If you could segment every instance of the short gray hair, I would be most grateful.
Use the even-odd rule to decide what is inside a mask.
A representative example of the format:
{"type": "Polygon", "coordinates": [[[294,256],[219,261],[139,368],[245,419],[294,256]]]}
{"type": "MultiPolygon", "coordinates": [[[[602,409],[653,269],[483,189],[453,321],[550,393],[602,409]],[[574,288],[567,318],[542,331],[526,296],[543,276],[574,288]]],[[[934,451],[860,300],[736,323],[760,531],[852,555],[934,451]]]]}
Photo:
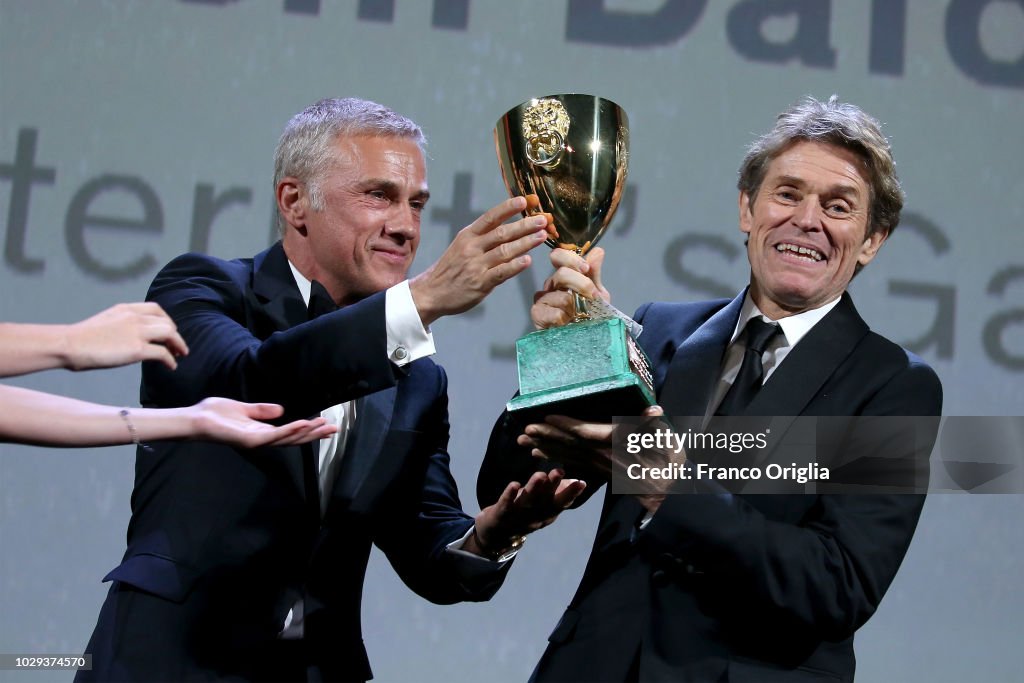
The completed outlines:
{"type": "MultiPolygon", "coordinates": [[[[310,197],[311,208],[318,211],[325,207],[319,182],[333,161],[332,143],[340,136],[396,137],[412,140],[422,149],[427,141],[422,130],[415,122],[378,103],[357,98],[327,98],[307,107],[289,120],[279,140],[275,152],[274,192],[282,178],[292,176],[306,184],[310,197]]],[[[285,227],[283,220],[279,215],[278,224],[282,235],[285,227]]]]}
{"type": "Polygon", "coordinates": [[[826,103],[807,96],[779,115],[773,129],[757,139],[750,145],[739,170],[738,189],[747,193],[752,203],[757,195],[771,161],[797,141],[807,141],[829,143],[851,151],[861,159],[867,171],[870,193],[868,235],[881,232],[888,237],[897,227],[904,202],[904,193],[897,176],[890,145],[882,133],[880,123],[855,105],[838,101],[837,95],[832,95],[826,103]]]}

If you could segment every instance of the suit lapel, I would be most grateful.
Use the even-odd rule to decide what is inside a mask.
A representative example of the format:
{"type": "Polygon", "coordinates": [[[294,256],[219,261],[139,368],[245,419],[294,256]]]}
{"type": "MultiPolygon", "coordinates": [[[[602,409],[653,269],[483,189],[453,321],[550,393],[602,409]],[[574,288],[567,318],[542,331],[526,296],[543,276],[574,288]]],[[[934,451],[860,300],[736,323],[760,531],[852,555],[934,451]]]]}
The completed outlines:
{"type": "MultiPolygon", "coordinates": [[[[844,293],[839,303],[792,349],[751,402],[744,414],[754,416],[773,416],[770,423],[771,435],[767,448],[760,454],[759,461],[766,461],[789,430],[797,416],[806,414],[809,405],[836,370],[853,351],[870,329],[858,314],[849,295],[844,293]]],[[[813,434],[801,434],[794,437],[803,441],[813,440],[813,434]]]]}
{"type": "Polygon", "coordinates": [[[296,284],[281,243],[277,242],[269,249],[256,256],[254,260],[253,291],[257,297],[262,311],[270,320],[273,329],[266,331],[266,336],[273,332],[286,330],[308,320],[308,310],[296,284]]]}
{"type": "Polygon", "coordinates": [[[382,458],[388,455],[381,452],[384,440],[390,429],[397,391],[397,385],[366,396],[356,401],[356,419],[354,427],[348,439],[338,475],[332,489],[330,505],[335,505],[339,500],[344,501],[346,506],[351,506],[363,484],[374,467],[382,458]]]}
{"type": "Polygon", "coordinates": [[[698,429],[720,375],[723,356],[739,316],[746,289],[732,301],[716,313],[680,344],[676,350],[666,375],[659,397],[659,402],[669,416],[697,418],[694,423],[698,429]]]}
{"type": "MultiPolygon", "coordinates": [[[[383,443],[390,427],[398,387],[392,387],[364,397],[356,401],[356,420],[348,439],[337,477],[331,492],[331,503],[340,498],[351,504],[376,463],[380,460],[383,443]]],[[[302,299],[280,241],[254,259],[253,290],[259,300],[261,308],[273,329],[267,331],[267,336],[274,331],[289,329],[308,320],[308,307],[302,299]]],[[[303,460],[308,460],[316,464],[318,459],[316,443],[301,446],[302,459],[288,458],[285,465],[299,492],[305,492],[303,460]]]]}
{"type": "Polygon", "coordinates": [[[826,382],[860,342],[870,329],[858,314],[849,295],[844,293],[840,301],[789,353],[748,407],[746,414],[757,415],[800,415],[826,382]]]}
{"type": "MultiPolygon", "coordinates": [[[[308,311],[296,284],[281,243],[277,242],[271,248],[255,256],[252,289],[257,298],[258,305],[266,319],[252,322],[253,332],[262,339],[268,337],[274,332],[287,330],[308,320],[308,311]]],[[[315,474],[318,458],[316,442],[300,446],[301,458],[285,457],[284,465],[298,492],[304,497],[308,487],[304,465],[313,464],[315,474]]],[[[318,506],[317,495],[312,502],[318,506]]]]}

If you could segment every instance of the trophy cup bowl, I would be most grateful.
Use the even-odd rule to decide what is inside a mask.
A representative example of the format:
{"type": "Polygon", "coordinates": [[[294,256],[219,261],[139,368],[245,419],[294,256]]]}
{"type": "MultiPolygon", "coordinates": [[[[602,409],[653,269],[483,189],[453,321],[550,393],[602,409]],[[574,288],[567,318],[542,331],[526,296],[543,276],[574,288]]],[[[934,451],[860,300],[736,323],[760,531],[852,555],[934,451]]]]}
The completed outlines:
{"type": "MultiPolygon", "coordinates": [[[[530,206],[523,214],[547,213],[557,235],[546,241],[550,247],[569,249],[582,256],[592,248],[605,233],[618,206],[625,186],[629,153],[629,129],[626,111],[610,100],[585,94],[562,94],[531,99],[509,110],[497,123],[494,133],[498,159],[505,185],[511,195],[537,195],[540,206],[530,206]]],[[[585,298],[574,292],[574,321],[566,326],[530,333],[517,341],[517,362],[521,390],[506,408],[531,420],[547,414],[565,414],[581,418],[606,420],[613,415],[635,415],[655,402],[649,362],[621,319],[590,319],[585,298]]]]}

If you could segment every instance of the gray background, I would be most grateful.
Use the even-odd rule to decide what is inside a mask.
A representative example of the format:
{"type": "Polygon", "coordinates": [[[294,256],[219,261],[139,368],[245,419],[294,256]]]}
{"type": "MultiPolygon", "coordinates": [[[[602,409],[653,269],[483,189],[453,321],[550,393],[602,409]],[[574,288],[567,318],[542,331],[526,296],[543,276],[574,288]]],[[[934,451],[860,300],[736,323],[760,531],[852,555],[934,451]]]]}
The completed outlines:
{"type": "MultiPolygon", "coordinates": [[[[852,289],[860,310],[876,330],[922,353],[943,378],[948,415],[1021,415],[1024,411],[1024,192],[1022,115],[1024,100],[1024,3],[1016,0],[878,0],[869,3],[814,0],[532,0],[519,3],[476,0],[164,0],[160,2],[0,0],[0,225],[6,250],[0,268],[0,319],[27,322],[76,321],[119,301],[141,299],[158,266],[192,248],[224,257],[249,256],[270,243],[272,147],[289,115],[322,96],[356,95],[380,101],[417,120],[429,134],[430,201],[417,269],[439,256],[455,229],[504,197],[490,132],[501,113],[532,95],[585,91],[615,100],[630,113],[632,147],[629,193],[603,245],[609,250],[607,283],[619,308],[629,311],[649,299],[692,300],[734,293],[748,276],[736,219],[735,171],[746,143],[799,96],[839,94],[879,117],[892,141],[908,198],[904,223],[852,289]]],[[[1024,501],[1018,496],[932,495],[909,555],[878,613],[858,635],[859,681],[1018,681],[1023,664],[1024,591],[1018,585],[1024,550],[1024,501]]],[[[0,652],[80,653],[106,590],[99,580],[122,554],[134,463],[130,447],[65,452],[0,445],[0,652]]],[[[434,607],[404,588],[378,553],[371,563],[364,598],[365,640],[380,681],[525,681],[582,572],[599,510],[593,502],[530,539],[499,596],[486,604],[434,607]]],[[[526,297],[548,272],[544,253],[539,268],[494,293],[477,311],[435,325],[439,355],[450,374],[453,466],[469,512],[475,512],[474,480],[490,425],[516,384],[508,347],[528,326],[526,297]]],[[[118,405],[137,403],[138,369],[130,368],[89,374],[47,373],[12,383],[118,405]]],[[[49,681],[55,674],[0,674],[0,680],[49,681]]]]}

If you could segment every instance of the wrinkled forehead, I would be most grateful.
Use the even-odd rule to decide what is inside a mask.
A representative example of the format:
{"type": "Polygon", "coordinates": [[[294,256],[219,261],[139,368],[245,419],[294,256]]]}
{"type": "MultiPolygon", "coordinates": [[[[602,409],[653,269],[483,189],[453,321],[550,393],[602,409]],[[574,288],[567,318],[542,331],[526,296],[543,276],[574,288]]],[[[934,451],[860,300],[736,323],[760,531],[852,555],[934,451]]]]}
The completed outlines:
{"type": "Polygon", "coordinates": [[[377,176],[395,179],[402,179],[417,185],[426,183],[426,166],[425,155],[421,147],[414,138],[408,137],[369,135],[340,135],[334,139],[332,146],[331,165],[338,170],[343,169],[361,176],[377,176]]]}
{"type": "Polygon", "coordinates": [[[847,147],[827,142],[799,140],[786,147],[772,158],[767,165],[763,181],[775,183],[788,181],[804,185],[812,185],[840,189],[847,193],[861,194],[866,198],[870,196],[870,172],[865,159],[856,151],[847,147]]]}

